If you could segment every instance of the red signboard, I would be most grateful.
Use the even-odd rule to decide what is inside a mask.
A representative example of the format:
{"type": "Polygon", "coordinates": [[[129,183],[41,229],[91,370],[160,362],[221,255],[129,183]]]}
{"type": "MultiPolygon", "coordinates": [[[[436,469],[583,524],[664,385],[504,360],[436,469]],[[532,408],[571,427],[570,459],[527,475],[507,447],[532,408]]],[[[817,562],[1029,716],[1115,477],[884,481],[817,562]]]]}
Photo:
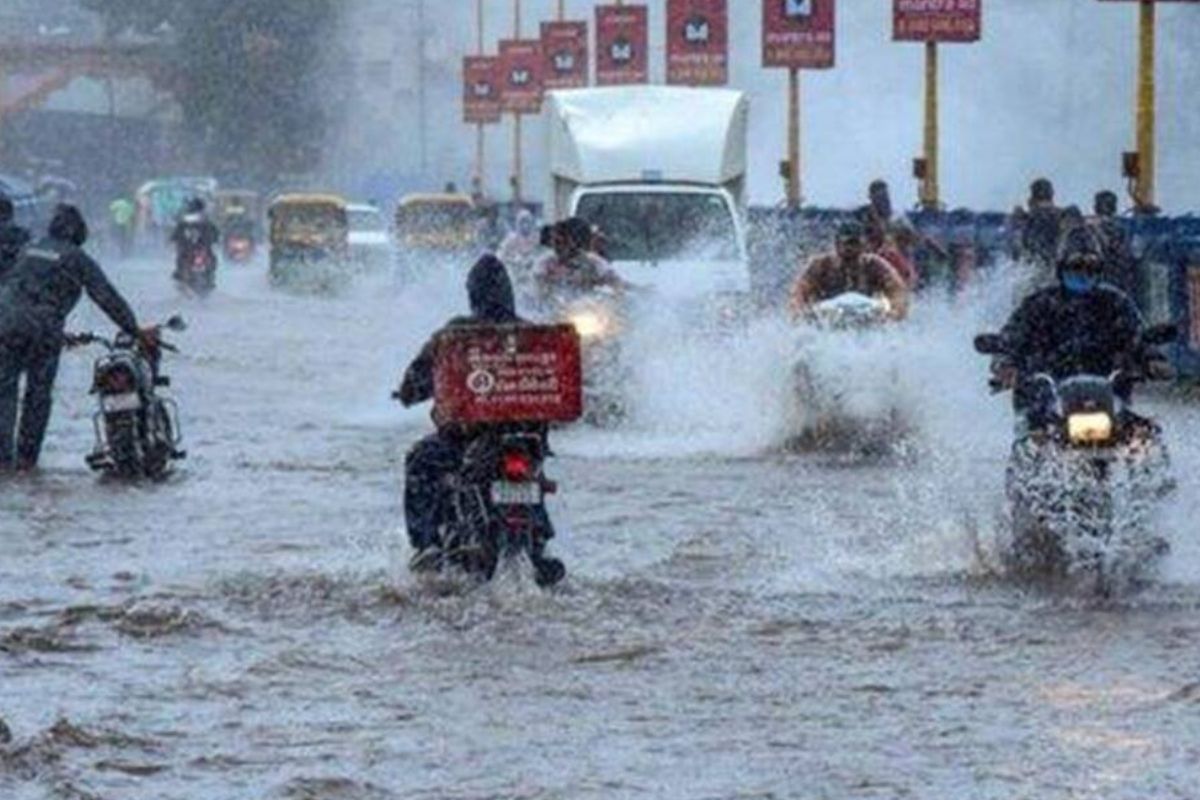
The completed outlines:
{"type": "Polygon", "coordinates": [[[831,69],[835,62],[835,12],[836,0],[763,0],[763,63],[765,67],[779,67],[803,69],[831,69]]]}
{"type": "Polygon", "coordinates": [[[646,5],[606,5],[596,7],[597,45],[597,70],[596,81],[598,85],[616,85],[648,82],[648,14],[646,5]]]}
{"type": "Polygon", "coordinates": [[[982,19],[982,0],[894,0],[894,39],[898,41],[973,42],[981,39],[982,19]]]}
{"type": "Polygon", "coordinates": [[[728,81],[729,46],[728,39],[729,26],[727,0],[668,0],[667,13],[667,82],[671,84],[692,85],[725,85],[728,81]]]}
{"type": "Polygon", "coordinates": [[[501,118],[501,109],[498,83],[499,61],[496,57],[465,57],[463,66],[464,84],[464,121],[471,124],[486,124],[499,122],[501,118]]]}
{"type": "Polygon", "coordinates": [[[439,335],[435,344],[434,399],[434,417],[438,424],[474,424],[508,422],[573,422],[582,416],[582,379],[579,335],[572,325],[538,326],[500,325],[451,329],[439,335]]]}
{"type": "Polygon", "coordinates": [[[544,22],[541,26],[541,42],[544,62],[543,67],[544,85],[547,90],[579,88],[588,86],[589,51],[588,46],[588,30],[586,22],[544,22]]]}
{"type": "Polygon", "coordinates": [[[502,40],[499,46],[501,77],[501,107],[504,112],[535,114],[540,112],[543,94],[542,57],[540,42],[535,40],[502,40]]]}
{"type": "Polygon", "coordinates": [[[1188,286],[1190,319],[1189,332],[1189,339],[1191,350],[1200,351],[1200,266],[1193,266],[1188,271],[1188,286]]]}

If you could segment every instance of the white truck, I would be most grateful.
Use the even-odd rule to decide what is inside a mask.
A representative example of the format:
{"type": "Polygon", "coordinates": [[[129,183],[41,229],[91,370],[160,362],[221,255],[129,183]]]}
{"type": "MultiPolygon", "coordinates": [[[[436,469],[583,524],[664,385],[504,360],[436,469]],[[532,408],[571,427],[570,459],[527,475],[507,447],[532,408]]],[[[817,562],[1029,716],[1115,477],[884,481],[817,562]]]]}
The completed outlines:
{"type": "Polygon", "coordinates": [[[549,92],[544,112],[548,131],[550,184],[546,212],[553,221],[576,215],[599,227],[606,238],[609,258],[622,276],[634,283],[650,286],[669,296],[682,297],[749,292],[750,279],[746,241],[746,197],[748,102],[744,93],[732,90],[650,86],[617,87],[549,92]]]}

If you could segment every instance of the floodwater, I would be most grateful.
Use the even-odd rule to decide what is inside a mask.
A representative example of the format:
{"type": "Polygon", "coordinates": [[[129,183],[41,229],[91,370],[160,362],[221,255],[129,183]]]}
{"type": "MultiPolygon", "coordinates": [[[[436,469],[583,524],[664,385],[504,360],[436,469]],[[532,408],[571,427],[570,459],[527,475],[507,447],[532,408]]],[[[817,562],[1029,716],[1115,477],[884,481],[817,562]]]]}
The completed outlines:
{"type": "MultiPolygon", "coordinates": [[[[1161,407],[1182,482],[1161,523],[1174,549],[1146,589],[1108,602],[1015,582],[998,567],[1004,527],[999,515],[1008,418],[1003,399],[986,396],[984,364],[969,351],[969,337],[1003,305],[984,296],[925,312],[904,336],[900,397],[918,423],[917,447],[906,459],[869,463],[784,452],[788,331],[767,321],[729,342],[684,335],[666,322],[634,344],[640,404],[624,429],[562,431],[550,470],[563,487],[551,510],[560,528],[556,548],[572,573],[561,589],[544,594],[524,575],[506,575],[487,588],[421,584],[409,577],[400,502],[403,451],[430,427],[424,411],[401,411],[387,397],[422,338],[463,302],[452,273],[403,292],[384,277],[365,280],[342,298],[304,298],[270,290],[262,266],[225,268],[216,294],[202,303],[175,295],[166,256],[110,269],[146,320],[181,311],[192,325],[166,363],[183,415],[189,459],[165,485],[128,486],[96,479],[82,464],[91,444],[90,353],[65,356],[44,474],[0,487],[0,797],[129,800],[193,799],[366,800],[410,798],[1193,798],[1200,783],[1200,552],[1196,540],[1199,411],[1176,403],[1161,407]]],[[[833,369],[871,373],[871,345],[832,352],[833,369]]],[[[89,308],[72,327],[109,329],[89,308]]]]}

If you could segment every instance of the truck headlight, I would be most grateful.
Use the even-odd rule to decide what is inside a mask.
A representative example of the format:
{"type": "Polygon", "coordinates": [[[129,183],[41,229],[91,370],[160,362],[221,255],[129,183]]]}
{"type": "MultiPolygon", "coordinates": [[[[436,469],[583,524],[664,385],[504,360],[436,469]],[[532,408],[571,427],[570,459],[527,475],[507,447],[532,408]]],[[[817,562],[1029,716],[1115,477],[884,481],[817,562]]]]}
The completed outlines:
{"type": "Polygon", "coordinates": [[[569,317],[569,321],[582,339],[596,339],[605,337],[611,330],[611,320],[605,315],[599,312],[591,310],[573,312],[569,317]]]}
{"type": "Polygon", "coordinates": [[[1113,437],[1114,425],[1112,416],[1103,412],[1071,414],[1067,421],[1068,435],[1070,442],[1077,445],[1097,445],[1110,443],[1113,437]]]}

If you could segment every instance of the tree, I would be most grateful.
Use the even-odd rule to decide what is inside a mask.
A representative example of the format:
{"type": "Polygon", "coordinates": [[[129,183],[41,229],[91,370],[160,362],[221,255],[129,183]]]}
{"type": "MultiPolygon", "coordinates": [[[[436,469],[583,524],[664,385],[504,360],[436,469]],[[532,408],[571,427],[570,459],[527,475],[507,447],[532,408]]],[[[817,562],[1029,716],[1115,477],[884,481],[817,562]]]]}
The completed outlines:
{"type": "Polygon", "coordinates": [[[334,20],[334,0],[134,0],[80,0],[84,6],[102,15],[108,35],[153,34],[166,39],[179,79],[175,92],[183,110],[185,128],[204,151],[210,165],[220,171],[233,170],[252,179],[266,180],[282,172],[309,172],[317,165],[327,130],[319,91],[312,86],[326,36],[334,20]]]}

